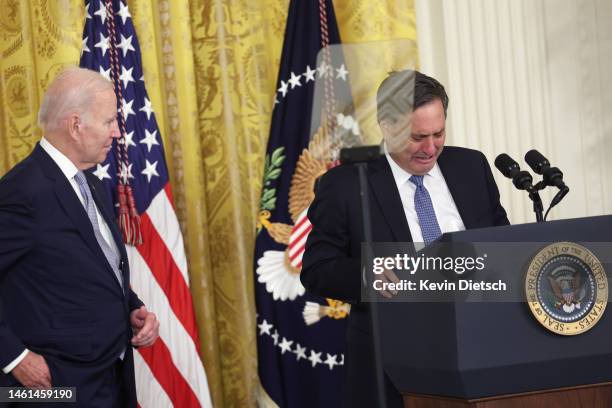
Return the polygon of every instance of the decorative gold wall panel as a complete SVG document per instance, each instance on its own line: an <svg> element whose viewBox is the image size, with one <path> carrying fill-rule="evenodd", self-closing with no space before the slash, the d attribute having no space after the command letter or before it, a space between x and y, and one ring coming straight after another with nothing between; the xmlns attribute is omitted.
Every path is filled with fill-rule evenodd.
<svg viewBox="0 0 612 408"><path fill-rule="evenodd" d="M258 390L253 289L253 245L264 155L269 128L288 5L288 0L135 0L128 3L139 38L147 87L163 136L177 210L185 238L193 294L202 342L202 352L214 403L218 407L254 407ZM0 0L0 175L4 173L29 153L42 134L36 125L37 110L44 90L55 74L66 64L78 64L84 15L83 3L79 0ZM335 9L343 42L356 42L403 38L416 39L413 0L388 0L375 2L364 0L336 0Z"/></svg>

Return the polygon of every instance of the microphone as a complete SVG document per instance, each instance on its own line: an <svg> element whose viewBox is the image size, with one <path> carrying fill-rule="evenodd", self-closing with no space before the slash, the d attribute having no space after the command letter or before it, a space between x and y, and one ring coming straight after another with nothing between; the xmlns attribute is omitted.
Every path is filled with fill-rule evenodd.
<svg viewBox="0 0 612 408"><path fill-rule="evenodd" d="M512 159L509 155L503 153L498 155L494 163L496 168L506 177L512 179L514 186L519 189L531 191L533 187L532 184L532 176L526 171L521 171L517 162Z"/></svg>
<svg viewBox="0 0 612 408"><path fill-rule="evenodd" d="M525 154L525 160L535 173L543 176L543 182L548 186L554 186L563 191L570 191L563 181L563 173L556 167L551 167L549 161L540 153L536 150L532 149Z"/></svg>
<svg viewBox="0 0 612 408"><path fill-rule="evenodd" d="M533 149L526 153L525 160L535 173L542 175L543 177L542 183L547 186L553 186L558 188L559 190L553 199L544 217L545 221L550 210L555 206L566 196L569 191L569 187L567 187L563 181L563 174L558 167L551 167L549 161L540 153L537 150Z"/></svg>

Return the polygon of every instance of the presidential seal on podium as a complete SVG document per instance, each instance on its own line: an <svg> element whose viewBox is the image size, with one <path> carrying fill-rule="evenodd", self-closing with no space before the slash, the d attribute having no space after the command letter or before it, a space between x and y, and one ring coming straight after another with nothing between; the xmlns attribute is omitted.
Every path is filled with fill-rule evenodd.
<svg viewBox="0 0 612 408"><path fill-rule="evenodd" d="M564 335L576 335L586 332L595 326L602 317L608 301L608 283L604 268L598 258L587 248L579 244L568 242L558 242L543 247L533 258L528 267L525 282L525 290L527 302L532 313L539 323L547 329L557 334Z"/></svg>

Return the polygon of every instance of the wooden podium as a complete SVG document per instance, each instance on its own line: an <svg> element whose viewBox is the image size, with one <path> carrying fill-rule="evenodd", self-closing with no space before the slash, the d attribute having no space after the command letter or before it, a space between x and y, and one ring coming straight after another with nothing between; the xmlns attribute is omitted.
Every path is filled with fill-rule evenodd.
<svg viewBox="0 0 612 408"><path fill-rule="evenodd" d="M612 383L608 383L537 392L529 392L520 394L506 395L471 400L467 400L412 394L403 394L404 408L517 408L573 407L578 408L612 407Z"/></svg>
<svg viewBox="0 0 612 408"><path fill-rule="evenodd" d="M524 301L517 300L496 301L413 302L380 303L378 308L383 366L388 377L403 396L405 408L457 408L461 407L488 408L543 408L612 407L612 306L607 307L597 325L582 334L566 336L553 333L538 323ZM512 259L497 265L494 273L513 285L515 292L524 287L525 272L535 252L524 245L522 251L513 249L512 243L533 243L533 248L543 247L552 242L569 241L588 247L602 263L611 285L612 259L612 216L586 218L471 230L444 235L441 241L453 243L501 243L509 251ZM476 280L483 277L476 274L470 277Z"/></svg>

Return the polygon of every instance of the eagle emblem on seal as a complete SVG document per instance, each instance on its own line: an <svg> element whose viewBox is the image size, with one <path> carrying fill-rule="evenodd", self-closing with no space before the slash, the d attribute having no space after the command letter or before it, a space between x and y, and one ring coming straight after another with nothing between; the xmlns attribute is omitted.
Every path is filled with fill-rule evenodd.
<svg viewBox="0 0 612 408"><path fill-rule="evenodd" d="M554 305L557 309L563 310L565 313L570 314L574 312L574 310L581 308L581 303L586 295L586 288L581 282L581 276L576 270L566 267L561 267L551 272L551 273L548 277L549 282L553 292L557 300Z"/></svg>

